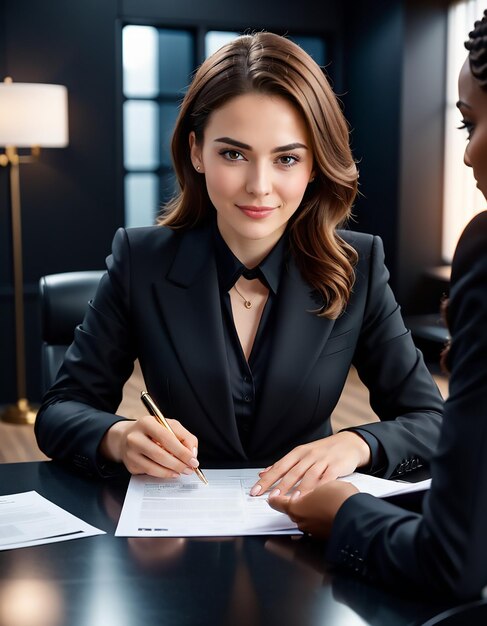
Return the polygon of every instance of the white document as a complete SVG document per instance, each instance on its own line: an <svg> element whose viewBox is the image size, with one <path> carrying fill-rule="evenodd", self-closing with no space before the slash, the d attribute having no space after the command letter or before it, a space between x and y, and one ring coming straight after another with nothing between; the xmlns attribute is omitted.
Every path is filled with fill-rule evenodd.
<svg viewBox="0 0 487 626"><path fill-rule="evenodd" d="M210 484L204 485L195 475L191 476L182 475L174 479L158 479L144 475L132 476L128 488L115 535L135 537L139 536L168 537L265 535L288 534L301 534L296 525L285 515L274 510L268 505L266 496L254 497L249 495L250 489L258 479L258 470L254 469L203 470Z"/></svg>
<svg viewBox="0 0 487 626"><path fill-rule="evenodd" d="M399 481L389 480L356 472L347 476L339 478L338 480L349 482L355 485L360 492L366 493L383 498L390 496L421 491L429 489L431 483L431 479L427 479L416 483L410 483Z"/></svg>
<svg viewBox="0 0 487 626"><path fill-rule="evenodd" d="M106 533L86 523L43 497L35 491L22 493L0 496L0 550L4 550L63 541Z"/></svg>

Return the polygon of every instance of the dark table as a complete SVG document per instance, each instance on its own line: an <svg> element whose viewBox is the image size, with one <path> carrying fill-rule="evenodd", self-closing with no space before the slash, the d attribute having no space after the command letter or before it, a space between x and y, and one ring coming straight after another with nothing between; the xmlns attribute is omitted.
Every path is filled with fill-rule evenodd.
<svg viewBox="0 0 487 626"><path fill-rule="evenodd" d="M449 607L424 600L411 601L346 577L332 576L325 571L324 545L307 538L275 537L245 537L214 539L126 538L114 536L128 480L100 481L84 478L53 462L0 464L0 495L33 490L108 534L75 540L0 552L0 626L198 626L357 626L366 624L386 626L421 625Z"/></svg>

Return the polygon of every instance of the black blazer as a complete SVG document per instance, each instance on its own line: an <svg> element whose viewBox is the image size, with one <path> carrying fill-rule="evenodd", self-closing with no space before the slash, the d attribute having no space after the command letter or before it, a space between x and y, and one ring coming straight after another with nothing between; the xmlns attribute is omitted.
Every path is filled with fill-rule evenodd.
<svg viewBox="0 0 487 626"><path fill-rule="evenodd" d="M199 439L199 458L202 465L225 464L268 465L296 446L331 434L330 416L340 396L352 361L370 391L371 405L383 421L363 427L378 438L386 452L385 476L428 462L437 443L442 411L442 399L404 324L389 285L380 238L352 232L341 232L342 237L357 249L359 256L353 293L345 312L334 322L311 313L320 304L292 260L286 266L280 283L274 342L268 370L247 453L243 449L238 434L229 385L219 291L211 228L206 226L184 232L176 232L162 226L117 231L114 239L112 255L107 258L108 273L102 278L95 297L75 335L55 384L45 397L35 423L39 447L48 455L71 463L91 474L108 472L97 457L97 448L106 430L122 417L114 415L121 399L123 384L133 370L133 360L139 358L147 388L165 415L178 419Z"/></svg>
<svg viewBox="0 0 487 626"><path fill-rule="evenodd" d="M414 514L364 494L358 494L348 499L340 509L334 523L327 553L328 560L367 579L415 592L421 589L465 598L478 594L487 583L487 261L487 211L472 220L461 237L453 260L449 310L448 316L452 341L450 356L451 369L450 394L446 404L438 452L431 465L432 487L425 498L422 515Z"/></svg>

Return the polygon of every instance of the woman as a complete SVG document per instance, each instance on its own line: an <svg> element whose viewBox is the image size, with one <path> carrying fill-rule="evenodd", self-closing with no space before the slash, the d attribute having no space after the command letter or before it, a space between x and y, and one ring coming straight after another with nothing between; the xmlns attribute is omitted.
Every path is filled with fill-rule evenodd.
<svg viewBox="0 0 487 626"><path fill-rule="evenodd" d="M432 487L425 499L422 515L409 512L366 494L359 494L349 483L333 481L300 498L271 498L273 507L286 512L305 530L317 536L328 537L327 560L371 580L394 586L404 591L432 591L464 598L478 594L487 582L487 335L487 210L475 217L466 228L457 246L452 265L451 286L447 312L451 341L446 361L451 371L450 395L446 405L438 452L431 465ZM487 198L487 10L482 20L476 23L466 47L470 52L459 76L459 108L469 137L464 159L466 166L472 167L479 188Z"/></svg>
<svg viewBox="0 0 487 626"><path fill-rule="evenodd" d="M406 329L389 286L381 241L377 237L336 229L348 219L357 188L357 171L349 148L348 129L336 98L318 65L295 44L272 33L241 36L208 58L197 71L183 101L173 135L172 154L180 191L164 212L159 226L117 231L105 274L52 389L47 393L35 424L38 441L43 452L94 474L108 475L124 465L130 472L165 477L191 472L200 464L267 466L251 494L263 494L276 480L284 494L301 480L301 491L359 468L386 476L429 462L440 428L442 399ZM383 421L332 434L329 417L339 398L352 362L369 388L372 406ZM176 438L148 415L134 422L115 415L122 388L138 357L147 388L172 425Z"/></svg>

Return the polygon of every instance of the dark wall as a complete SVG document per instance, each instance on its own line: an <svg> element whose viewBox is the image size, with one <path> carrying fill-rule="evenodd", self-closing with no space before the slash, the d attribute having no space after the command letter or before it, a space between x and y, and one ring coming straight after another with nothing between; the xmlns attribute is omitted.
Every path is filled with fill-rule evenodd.
<svg viewBox="0 0 487 626"><path fill-rule="evenodd" d="M399 197L397 260L397 295L409 313L420 313L438 310L441 292L434 290L424 275L424 268L441 264L442 211L443 199L444 112L446 71L447 15L445 9L445 2L441 0L429 0L428 2L414 3L406 13L402 80Z"/></svg>
<svg viewBox="0 0 487 626"><path fill-rule="evenodd" d="M384 242L387 264L391 272L391 283L405 314L435 310L439 303L428 297L424 269L441 263L441 231L443 176L444 101L445 97L447 18L448 0L376 0L368 2L350 2L345 13L343 33L345 92L345 110L351 125L351 141L360 172L360 195L356 203L354 228L380 235Z"/></svg>
<svg viewBox="0 0 487 626"><path fill-rule="evenodd" d="M228 25L240 24L242 29L249 28L262 28L285 32L290 29L295 30L301 29L315 31L321 28L335 31L341 27L343 3L336 0L302 0L298 3L294 0L282 0L277 3L272 1L252 0L241 2L226 3L221 0L205 0L205 2L197 2L190 0L167 1L163 3L159 0L120 0L120 16L132 20L163 20L180 24L200 22L223 29Z"/></svg>
<svg viewBox="0 0 487 626"><path fill-rule="evenodd" d="M355 207L355 221L352 228L379 235L383 238L388 266L394 278L397 260L393 252L396 246L400 133L401 84L403 51L402 46L404 27L404 3L398 0L377 0L373 2L351 2L344 29L345 79L346 94L344 98L346 115L350 123L352 148L357 161L360 175L360 194Z"/></svg>
<svg viewBox="0 0 487 626"><path fill-rule="evenodd" d="M115 229L123 224L123 210L121 162L120 33L123 22L181 25L196 24L217 28L268 29L284 34L288 30L327 34L331 43L331 74L335 88L342 96L346 114L351 123L354 154L360 161L362 198L356 203L357 228L382 235L394 285L405 266L404 258L408 256L401 233L408 227L408 212L403 205L410 202L403 185L405 150L420 150L415 144L408 144L404 135L410 127L402 112L405 67L417 61L406 53L407 46L417 41L409 35L422 27L422 7L435 4L429 1L416 3L405 0L322 0L282 0L278 3L259 0L225 4L221 0L162 2L158 0L14 0L0 0L0 78L9 73L15 81L59 83L68 86L70 143L67 149L45 149L37 163L21 165L21 173L28 372L28 397L34 400L40 399L40 333L37 289L39 277L49 273L103 267ZM14 330L10 238L6 171L0 168L0 379L0 403L15 401ZM407 106L422 108L412 97Z"/></svg>

